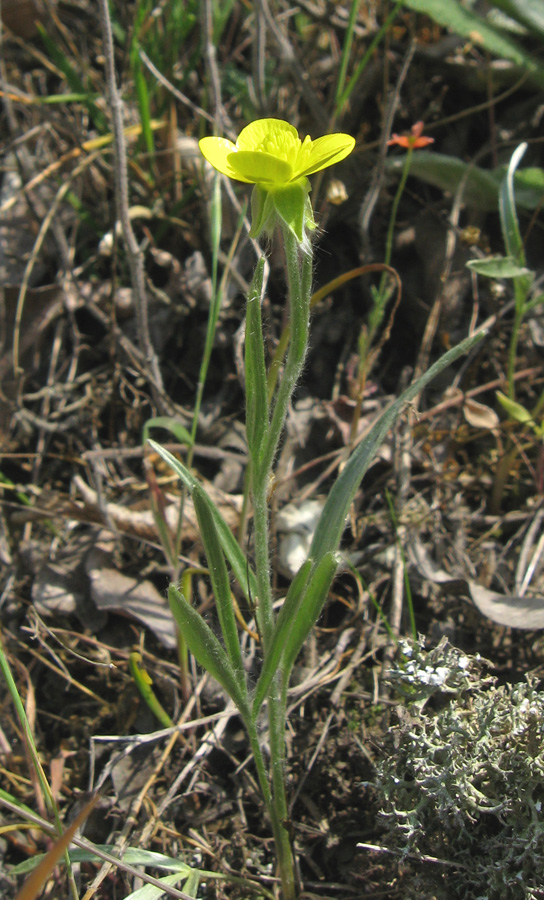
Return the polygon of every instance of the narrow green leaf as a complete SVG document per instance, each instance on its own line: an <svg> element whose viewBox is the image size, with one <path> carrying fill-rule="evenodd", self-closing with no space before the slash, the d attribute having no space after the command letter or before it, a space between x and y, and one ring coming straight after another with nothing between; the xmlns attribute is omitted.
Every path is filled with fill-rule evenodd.
<svg viewBox="0 0 544 900"><path fill-rule="evenodd" d="M288 680L290 673L298 655L305 641L318 619L328 596L339 562L338 555L334 552L327 552L322 558L311 574L309 583L304 593L296 616L286 637L286 641L281 663L284 679Z"/></svg>
<svg viewBox="0 0 544 900"><path fill-rule="evenodd" d="M150 851L138 848L127 848L118 861L133 866L151 866L155 868L178 872L183 877L188 877L191 872L190 866L176 859L154 851ZM100 850L109 855L118 853L114 844L96 844L95 847L97 852L80 848L70 848L69 855L71 863L92 862L101 862L102 858L99 854ZM45 854L38 854L9 869L12 875L25 874L34 869L45 856Z"/></svg>
<svg viewBox="0 0 544 900"><path fill-rule="evenodd" d="M255 575L251 567L248 567L247 560L228 525L218 509L204 490L204 497L214 519L224 553L240 587L248 601L255 597L258 593ZM153 440L148 439L149 444L171 467L176 473L182 482L192 494L195 485L199 483L193 474L167 450Z"/></svg>
<svg viewBox="0 0 544 900"><path fill-rule="evenodd" d="M380 417L368 435L357 447L331 489L316 529L309 554L318 563L328 552L337 550L340 544L350 506L367 469L386 435L405 406L409 402L435 377L478 343L484 336L485 332L480 332L472 337L466 339L446 353L398 398Z"/></svg>
<svg viewBox="0 0 544 900"><path fill-rule="evenodd" d="M512 61L525 70L539 87L544 87L544 66L527 52L521 45L491 25L483 18L456 0L404 0L405 5L413 10L428 15L438 23L475 44L483 47L497 57Z"/></svg>
<svg viewBox="0 0 544 900"><path fill-rule="evenodd" d="M497 390L496 397L501 405L510 418L521 424L528 424L533 422L533 417L529 411L519 403Z"/></svg>
<svg viewBox="0 0 544 900"><path fill-rule="evenodd" d="M108 129L105 115L92 100L92 94L88 91L80 76L80 70L75 68L62 49L61 44L53 40L39 21L36 26L47 53L63 74L69 86L74 93L83 94L86 98L86 107L100 133L106 133Z"/></svg>
<svg viewBox="0 0 544 900"><path fill-rule="evenodd" d="M264 660L262 669L256 686L252 710L254 716L256 716L266 696L268 689L275 674L278 669L292 623L296 619L304 591L307 585L313 561L308 558L294 577L289 588L275 625L269 649Z"/></svg>
<svg viewBox="0 0 544 900"><path fill-rule="evenodd" d="M468 206L485 211L497 210L499 183L492 173L452 156L422 149L414 153L410 165L410 177L416 177L427 183L453 194L456 193L462 182L463 186L462 199ZM387 169L402 173L404 166L404 156L388 158L386 165Z"/></svg>
<svg viewBox="0 0 544 900"><path fill-rule="evenodd" d="M513 257L509 256L495 256L487 258L470 260L466 264L467 267L478 274L486 277L500 279L508 279L531 274L530 270L525 267L519 265Z"/></svg>
<svg viewBox="0 0 544 900"><path fill-rule="evenodd" d="M351 5L346 29L342 44L342 51L337 79L335 101L335 109L337 113L341 110L341 99L344 91L354 35L359 6L358 0L351 0Z"/></svg>
<svg viewBox="0 0 544 900"><path fill-rule="evenodd" d="M499 198L499 210L504 243L508 255L517 261L519 265L523 266L525 262L525 256L518 221L515 202L514 185L514 175L518 165L527 148L527 143L520 144L512 155L506 174L501 186Z"/></svg>
<svg viewBox="0 0 544 900"><path fill-rule="evenodd" d="M229 578L224 556L219 537L211 511L207 502L204 489L197 483L193 489L193 499L201 536L208 562L208 567L214 593L218 615L224 642L229 660L238 678L244 679L244 670L230 587Z"/></svg>
<svg viewBox="0 0 544 900"><path fill-rule="evenodd" d="M467 206L484 211L494 211L498 209L500 187L508 167L502 165L490 170L484 169L456 157L422 149L414 153L410 166L410 177L415 177L444 191L455 194L462 185L462 199ZM514 182L518 207L533 210L541 204L544 191L544 170L537 167L528 167L515 173ZM392 172L401 174L404 166L404 156L392 156L386 160L386 168Z"/></svg>
<svg viewBox="0 0 544 900"><path fill-rule="evenodd" d="M18 807L23 815L26 813L32 816L35 814L34 810L25 804L21 802L18 798L6 791L0 788L0 801L4 800ZM12 868L10 871L14 871Z"/></svg>
<svg viewBox="0 0 544 900"><path fill-rule="evenodd" d="M131 652L129 655L129 667L133 678L140 693L150 710L162 724L166 728L174 727L174 723L156 696L152 688L152 681L146 670L141 667L142 658L140 652Z"/></svg>
<svg viewBox="0 0 544 900"><path fill-rule="evenodd" d="M344 108L363 75L370 61L375 58L375 53L376 49L382 41L385 34L390 32L392 23L397 16L402 5L403 0L397 0L371 41L366 47L364 54L359 60L354 70L346 87L340 91L340 80L336 92L335 108L336 120L340 119ZM345 48L341 56L345 57ZM358 7L358 2L354 6Z"/></svg>
<svg viewBox="0 0 544 900"><path fill-rule="evenodd" d="M544 195L544 168L531 166L523 169L519 169L515 172L514 183L516 202L517 208L521 207L525 209L535 209L541 206Z"/></svg>
<svg viewBox="0 0 544 900"><path fill-rule="evenodd" d="M193 442L189 431L178 421L175 418L167 416L159 416L148 419L144 424L142 431L142 443L146 443L149 439L150 430L153 428L161 428L165 430L170 431L178 442L183 445L192 446Z"/></svg>
<svg viewBox="0 0 544 900"><path fill-rule="evenodd" d="M248 444L252 458L258 458L263 438L267 433L269 422L269 413L266 370L261 315L261 303L264 275L265 261L263 257L258 262L248 295L246 322L245 349L246 407L246 427Z"/></svg>
<svg viewBox="0 0 544 900"><path fill-rule="evenodd" d="M200 871L194 869L190 874L183 886L183 892L192 898L196 898L201 879Z"/></svg>
<svg viewBox="0 0 544 900"><path fill-rule="evenodd" d="M544 40L544 5L541 0L493 0L494 5L518 22L527 27L533 34L538 35Z"/></svg>
<svg viewBox="0 0 544 900"><path fill-rule="evenodd" d="M175 619L186 642L197 661L224 689L234 702L243 716L247 717L249 710L248 699L244 683L239 680L230 662L224 649L215 635L204 620L185 598L175 585L171 584L169 588L168 596L171 609Z"/></svg>
<svg viewBox="0 0 544 900"><path fill-rule="evenodd" d="M165 896L165 892L155 885L145 884L125 897L124 900L159 900ZM178 872L177 873L164 876L158 879L163 885L170 887L176 887L179 882L183 880L185 876ZM193 894L186 894L190 897L193 897ZM182 889L185 894L184 886Z"/></svg>
<svg viewBox="0 0 544 900"><path fill-rule="evenodd" d="M149 92L142 64L141 64L137 48L135 48L133 67L133 74L138 100L138 106L140 113L140 121L147 154L153 160L155 153L155 145L152 125L152 121Z"/></svg>

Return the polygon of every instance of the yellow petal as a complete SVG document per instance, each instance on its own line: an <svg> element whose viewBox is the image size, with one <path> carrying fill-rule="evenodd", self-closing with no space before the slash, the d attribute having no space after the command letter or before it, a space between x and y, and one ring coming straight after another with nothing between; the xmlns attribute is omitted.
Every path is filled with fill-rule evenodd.
<svg viewBox="0 0 544 900"><path fill-rule="evenodd" d="M306 176L310 175L342 160L351 153L355 145L355 139L347 134L337 133L336 134L326 135L312 142L310 154L310 157L304 161L304 168L300 171L296 170L295 177Z"/></svg>
<svg viewBox="0 0 544 900"><path fill-rule="evenodd" d="M237 140L237 146L239 150L249 151L258 149L267 141L276 137L281 138L288 136L300 142L296 128L284 120L273 118L263 118L255 121L251 123L242 130Z"/></svg>
<svg viewBox="0 0 544 900"><path fill-rule="evenodd" d="M219 172L231 178L251 183L251 179L246 178L235 171L228 161L228 157L232 154L236 152L236 146L230 141L221 137L205 137L199 141L199 148L202 154L209 163Z"/></svg>
<svg viewBox="0 0 544 900"><path fill-rule="evenodd" d="M241 180L254 183L285 184L291 180L293 173L293 168L289 163L268 153L267 152L239 151L229 154L228 163L235 175L230 176Z"/></svg>

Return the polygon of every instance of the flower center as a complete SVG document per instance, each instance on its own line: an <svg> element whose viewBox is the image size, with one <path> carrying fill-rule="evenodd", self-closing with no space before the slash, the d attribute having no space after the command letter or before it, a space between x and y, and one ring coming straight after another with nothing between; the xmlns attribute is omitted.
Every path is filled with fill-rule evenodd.
<svg viewBox="0 0 544 900"><path fill-rule="evenodd" d="M283 133L270 133L264 136L254 147L254 151L267 153L285 161L293 165L298 155L298 151L301 143L299 139L289 133L281 132Z"/></svg>

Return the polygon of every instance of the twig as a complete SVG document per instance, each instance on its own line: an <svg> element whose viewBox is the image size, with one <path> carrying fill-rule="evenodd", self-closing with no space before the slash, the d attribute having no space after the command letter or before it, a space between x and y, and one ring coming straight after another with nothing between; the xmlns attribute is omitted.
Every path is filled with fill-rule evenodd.
<svg viewBox="0 0 544 900"><path fill-rule="evenodd" d="M202 31L204 39L204 54L207 72L209 79L213 98L214 122L218 134L222 134L226 127L232 126L222 104L221 93L221 80L217 64L217 56L213 33L213 10L210 0L204 0L201 4L202 26Z"/></svg>
<svg viewBox="0 0 544 900"><path fill-rule="evenodd" d="M303 95L304 99L316 121L325 132L328 125L327 115L324 107L309 84L308 78L290 42L284 35L276 20L272 14L267 0L256 0L255 7L258 15L262 16L275 40L279 50L281 59L291 70Z"/></svg>
<svg viewBox="0 0 544 900"><path fill-rule="evenodd" d="M356 844L357 848L396 856L400 859L405 857L423 863L428 862L460 869L468 870L468 866L464 864L427 855L421 855L413 853L405 853L395 849L391 849L383 846L360 842Z"/></svg>
<svg viewBox="0 0 544 900"><path fill-rule="evenodd" d="M372 181L363 202L359 216L359 225L362 242L362 255L367 259L371 258L370 236L369 235L371 219L381 190L385 169L385 160L387 149L387 141L390 136L394 119L400 98L400 93L411 63L416 46L413 39L404 59L402 67L392 94L389 100L385 111L379 145L379 157L374 167Z"/></svg>
<svg viewBox="0 0 544 900"><path fill-rule="evenodd" d="M444 303L444 293L447 282L450 275L457 241L457 232L463 197L470 169L468 168L456 191L449 220L450 226L447 233L443 267L440 278L440 287L428 318L417 359L414 374L414 379L419 378L428 367L431 349L439 323ZM417 396L413 403L413 408L417 409L421 395Z"/></svg>
<svg viewBox="0 0 544 900"><path fill-rule="evenodd" d="M154 77L180 102L199 114L200 116L213 123L214 119L209 113L176 88L166 77L153 63L149 58L143 49L139 49L139 56L142 62Z"/></svg>
<svg viewBox="0 0 544 900"><path fill-rule="evenodd" d="M268 114L268 106L266 88L266 75L265 71L266 53L266 21L264 15L262 4L257 3L255 7L255 39L252 46L252 64L253 80L256 104L261 114L264 116Z"/></svg>
<svg viewBox="0 0 544 900"><path fill-rule="evenodd" d="M132 285L136 302L139 335L146 362L149 366L152 374L152 383L157 395L155 399L162 409L165 405L163 399L164 391L162 379L157 357L150 337L143 254L136 239L129 216L129 198L126 150L123 122L123 105L117 86L114 59L114 47L108 0L99 0L100 7L106 79L112 120L114 142L114 168L117 216L120 223L125 244Z"/></svg>

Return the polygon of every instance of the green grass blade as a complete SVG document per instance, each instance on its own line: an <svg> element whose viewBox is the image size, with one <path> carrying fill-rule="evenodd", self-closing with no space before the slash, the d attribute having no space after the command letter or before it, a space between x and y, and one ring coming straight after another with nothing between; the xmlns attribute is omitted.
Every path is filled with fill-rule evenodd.
<svg viewBox="0 0 544 900"><path fill-rule="evenodd" d="M191 867L179 860L156 851L151 851L140 848L127 847L118 861L133 866L151 867L180 873L182 877L188 877L191 871ZM69 853L70 860L73 864L85 862L99 862L104 858L98 855L102 852L112 855L118 851L114 844L95 844L94 849L70 848ZM45 856L45 854L38 854L9 869L12 875L21 875L33 870Z"/></svg>
<svg viewBox="0 0 544 900"><path fill-rule="evenodd" d="M499 198L499 210L504 243L508 255L517 261L519 265L523 266L525 262L525 255L517 215L514 188L514 175L519 163L527 148L527 144L523 143L514 151L509 164L506 175L502 183Z"/></svg>
<svg viewBox="0 0 544 900"><path fill-rule="evenodd" d="M358 0L352 0L348 22L344 38L341 58L336 88L335 107L337 114L341 107L347 74L354 34L354 30L359 6Z"/></svg>
<svg viewBox="0 0 544 900"><path fill-rule="evenodd" d="M335 103L335 113L337 117L340 117L349 98L359 82L368 64L373 57L377 46L380 44L397 15L404 0L397 0L395 5L370 43L352 75L346 87L342 87L342 92L337 91L337 97Z"/></svg>
<svg viewBox="0 0 544 900"><path fill-rule="evenodd" d="M57 828L61 833L61 823L56 804L40 760L28 719L12 673L0 638L0 671L4 678L22 730L24 734L24 739L32 765L35 771L42 793L45 805L49 813L55 817Z"/></svg>
<svg viewBox="0 0 544 900"><path fill-rule="evenodd" d="M192 439L190 434L186 428L179 422L175 418L167 416L158 416L150 419L145 422L142 431L142 443L144 444L148 441L151 428L161 428L170 431L177 441L183 445L192 446Z"/></svg>
<svg viewBox="0 0 544 900"><path fill-rule="evenodd" d="M153 130L151 125L152 121L149 92L145 74L139 56L136 54L133 64L134 77L143 136L146 150L151 159L154 159L155 153L155 146Z"/></svg>

